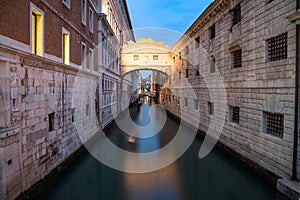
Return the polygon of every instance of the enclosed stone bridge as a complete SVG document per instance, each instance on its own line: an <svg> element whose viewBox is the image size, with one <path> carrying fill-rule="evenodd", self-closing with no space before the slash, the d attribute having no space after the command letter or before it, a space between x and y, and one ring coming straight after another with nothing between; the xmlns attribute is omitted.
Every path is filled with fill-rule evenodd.
<svg viewBox="0 0 300 200"><path fill-rule="evenodd" d="M142 38L135 42L131 41L127 44L123 46L121 53L121 62L122 74L125 75L131 72L139 70L153 70L162 72L168 75L170 72L172 63L171 48L162 42L156 42L151 38Z"/></svg>

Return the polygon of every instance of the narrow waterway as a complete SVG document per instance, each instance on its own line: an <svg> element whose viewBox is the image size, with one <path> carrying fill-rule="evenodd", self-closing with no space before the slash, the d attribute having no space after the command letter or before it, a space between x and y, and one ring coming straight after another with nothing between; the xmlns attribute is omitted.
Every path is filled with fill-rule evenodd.
<svg viewBox="0 0 300 200"><path fill-rule="evenodd" d="M62 177L56 185L50 190L43 194L42 199L82 199L113 200L204 200L210 199L223 200L268 200L275 199L276 195L276 188L266 183L264 179L256 175L232 157L223 152L219 148L215 148L208 156L203 159L198 159L198 153L202 141L200 137L196 137L190 148L186 151L182 157L172 164L160 170L152 172L139 174L121 172L110 168L102 164L92 156L88 154L80 159L72 169ZM143 138L128 142L128 135L124 134L116 125L112 126L107 133L107 135L113 143L124 149L134 152L150 152L156 150L169 143L176 133L178 126L178 121L168 116L165 126L161 132L148 138ZM153 103L144 101L141 107L135 110L131 113L131 117L141 126L146 125L150 122L149 111Z"/></svg>

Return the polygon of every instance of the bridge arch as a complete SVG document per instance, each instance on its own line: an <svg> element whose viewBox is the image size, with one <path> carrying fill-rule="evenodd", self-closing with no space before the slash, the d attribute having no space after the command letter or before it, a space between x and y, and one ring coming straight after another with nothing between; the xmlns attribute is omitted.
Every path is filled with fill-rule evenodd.
<svg viewBox="0 0 300 200"><path fill-rule="evenodd" d="M121 66L123 74L127 74L132 71L143 70L151 70L160 71L167 75L170 73L172 64L171 48L160 41L156 42L151 38L142 38L135 42L131 41L127 44L122 47L121 54Z"/></svg>

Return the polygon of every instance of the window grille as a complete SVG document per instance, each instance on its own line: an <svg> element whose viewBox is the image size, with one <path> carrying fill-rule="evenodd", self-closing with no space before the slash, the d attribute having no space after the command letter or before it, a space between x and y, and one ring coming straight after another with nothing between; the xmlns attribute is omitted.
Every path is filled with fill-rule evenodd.
<svg viewBox="0 0 300 200"><path fill-rule="evenodd" d="M267 112L263 112L264 124L263 126L264 130L263 132L276 136L283 138L284 126L284 115L282 114Z"/></svg>
<svg viewBox="0 0 300 200"><path fill-rule="evenodd" d="M230 114L229 118L230 116L230 121L234 123L239 124L239 116L240 108L238 107L230 106L229 109Z"/></svg>
<svg viewBox="0 0 300 200"><path fill-rule="evenodd" d="M232 54L233 63L232 68L238 68L242 67L242 50L240 49L233 51Z"/></svg>
<svg viewBox="0 0 300 200"><path fill-rule="evenodd" d="M239 3L232 11L232 24L233 26L237 24L241 21L241 7Z"/></svg>
<svg viewBox="0 0 300 200"><path fill-rule="evenodd" d="M268 48L268 60L270 61L274 61L284 59L288 58L287 57L287 32L276 37L271 38L267 40Z"/></svg>

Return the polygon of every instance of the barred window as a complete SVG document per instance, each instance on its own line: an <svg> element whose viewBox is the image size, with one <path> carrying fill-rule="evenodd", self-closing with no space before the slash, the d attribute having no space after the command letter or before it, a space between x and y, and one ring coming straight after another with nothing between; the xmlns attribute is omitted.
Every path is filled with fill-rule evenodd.
<svg viewBox="0 0 300 200"><path fill-rule="evenodd" d="M278 36L271 38L267 40L268 52L268 61L273 61L285 59L287 58L287 33L285 33Z"/></svg>
<svg viewBox="0 0 300 200"><path fill-rule="evenodd" d="M212 102L208 102L208 113L209 115L213 115L214 113L214 104Z"/></svg>
<svg viewBox="0 0 300 200"><path fill-rule="evenodd" d="M215 38L215 24L213 24L209 29L209 39L211 40Z"/></svg>
<svg viewBox="0 0 300 200"><path fill-rule="evenodd" d="M236 25L237 24L241 21L241 7L239 3L237 6L233 8L232 13L232 26Z"/></svg>
<svg viewBox="0 0 300 200"><path fill-rule="evenodd" d="M229 106L229 121L234 123L239 124L239 115L240 109L239 107Z"/></svg>
<svg viewBox="0 0 300 200"><path fill-rule="evenodd" d="M264 133L267 133L272 135L277 136L282 138L283 137L284 127L284 116L283 114L267 112L263 112L263 123L262 128Z"/></svg>
<svg viewBox="0 0 300 200"><path fill-rule="evenodd" d="M243 50L239 49L232 52L232 68L238 68L242 67L242 51Z"/></svg>

